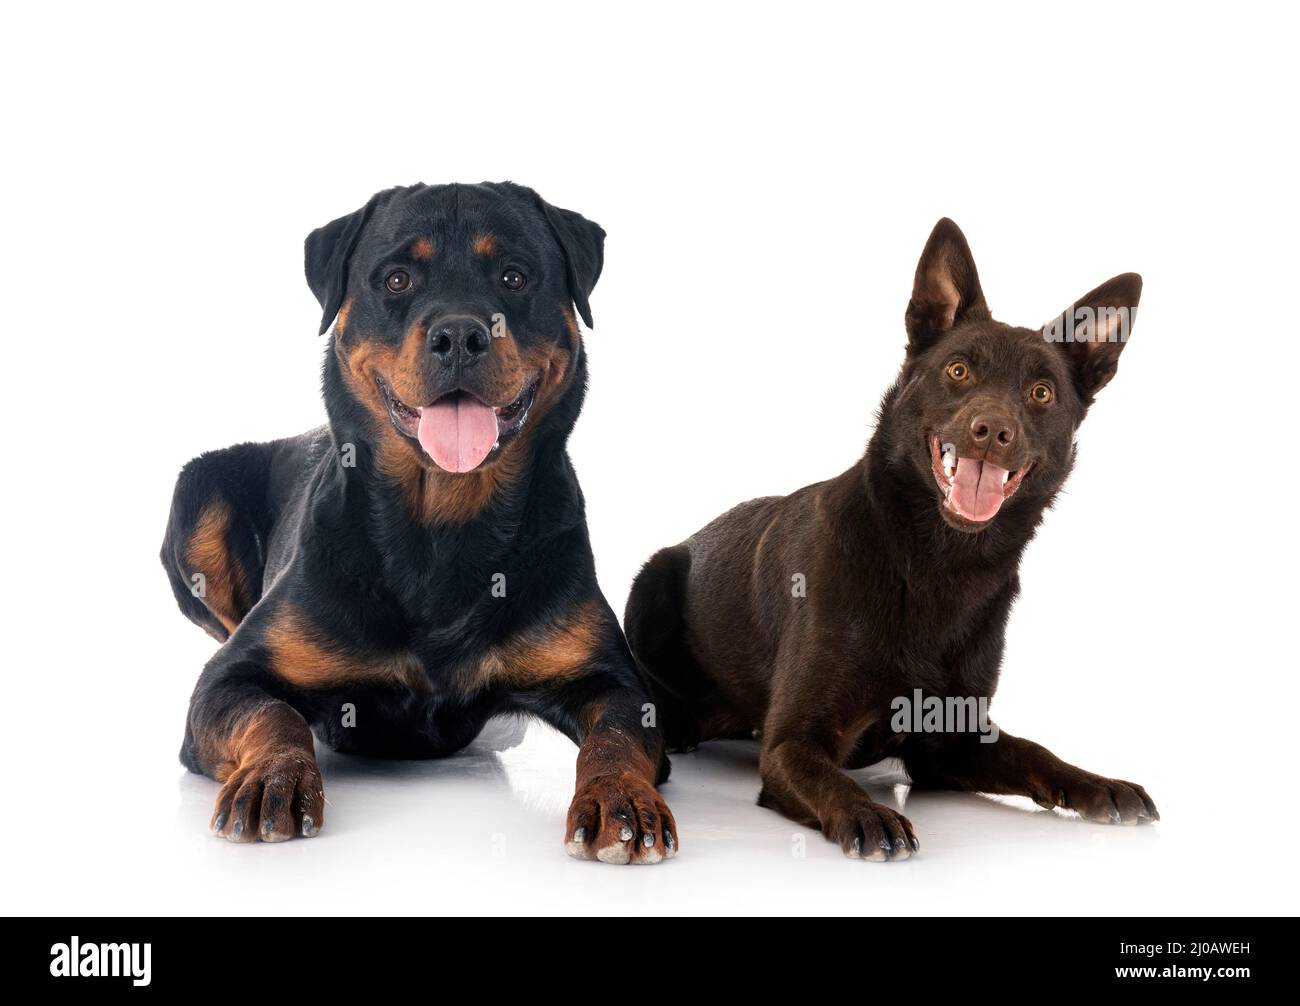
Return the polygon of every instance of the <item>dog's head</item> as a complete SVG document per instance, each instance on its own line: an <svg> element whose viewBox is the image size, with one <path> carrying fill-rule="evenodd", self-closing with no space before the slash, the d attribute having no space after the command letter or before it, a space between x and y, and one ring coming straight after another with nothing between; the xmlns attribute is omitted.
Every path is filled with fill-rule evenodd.
<svg viewBox="0 0 1300 1006"><path fill-rule="evenodd" d="M530 189L508 183L400 187L377 194L362 208L310 233L305 248L307 281L323 308L321 333L333 326L332 347L346 393L366 411L389 452L407 452L407 460L457 474L492 466L547 417L576 384L583 349L573 307L590 328L592 322L588 299L602 268L604 231L578 214L549 205Z"/></svg>
<svg viewBox="0 0 1300 1006"><path fill-rule="evenodd" d="M1005 508L1043 505L1051 500L1069 473L1074 453L1074 435L1096 393L1113 378L1135 316L1143 282L1136 273L1121 274L1092 291L1040 329L1018 328L994 321L984 299L974 261L964 236L951 220L938 222L921 256L906 317L909 349L894 401L894 451L933 488L942 517L956 529L975 533L991 525Z"/></svg>

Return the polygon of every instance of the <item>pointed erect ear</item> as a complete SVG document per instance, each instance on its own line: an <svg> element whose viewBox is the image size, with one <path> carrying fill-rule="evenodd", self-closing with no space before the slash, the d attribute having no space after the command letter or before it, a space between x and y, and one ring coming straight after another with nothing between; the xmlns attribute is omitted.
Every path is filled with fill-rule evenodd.
<svg viewBox="0 0 1300 1006"><path fill-rule="evenodd" d="M1070 308L1044 326L1043 335L1046 340L1057 343L1071 361L1077 386L1085 405L1091 404L1096 393L1110 381L1116 372L1119 356L1127 342L1134 323L1142 289L1142 279L1137 273L1125 273L1113 278L1077 300Z"/></svg>
<svg viewBox="0 0 1300 1006"><path fill-rule="evenodd" d="M392 189L375 195L361 209L333 221L311 232L305 242L305 271L308 284L324 311L319 331L322 335L329 329L345 299L350 260L365 227L377 206L389 197Z"/></svg>
<svg viewBox="0 0 1300 1006"><path fill-rule="evenodd" d="M906 312L906 326L909 338L909 354L922 352L946 331L965 321L990 319L990 313L984 299L973 257L964 235L952 220L943 217L935 226L922 253L915 276L913 293Z"/></svg>
<svg viewBox="0 0 1300 1006"><path fill-rule="evenodd" d="M588 299L602 271L605 231L598 225L573 211L553 206L538 197L542 210L565 256L569 291L577 311L588 329L594 328Z"/></svg>

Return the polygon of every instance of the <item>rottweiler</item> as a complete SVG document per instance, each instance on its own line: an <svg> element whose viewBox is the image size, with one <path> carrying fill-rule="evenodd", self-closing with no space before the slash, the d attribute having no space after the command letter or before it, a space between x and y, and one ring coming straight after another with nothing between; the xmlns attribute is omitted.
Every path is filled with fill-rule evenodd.
<svg viewBox="0 0 1300 1006"><path fill-rule="evenodd" d="M1076 431L1100 389L1113 378L1138 305L1142 279L1131 273L1110 279L1042 329L1015 327L992 320L968 244L955 223L939 221L921 255L905 320L907 347L900 375L885 395L864 457L840 476L781 496L743 502L682 543L656 552L636 579L624 614L627 637L650 683L669 749L689 749L709 738L759 737L762 805L821 831L853 858L904 860L920 848L911 823L894 809L875 802L843 770L899 757L914 785L1018 795L1101 822L1144 823L1159 817L1143 787L1082 771L1030 741L965 724L972 699L987 703L996 688L1008 615L1017 594L1019 558L1073 466ZM927 712L920 724L907 705L918 699Z"/></svg>
<svg viewBox="0 0 1300 1006"><path fill-rule="evenodd" d="M190 706L181 756L183 764L222 783L209 826L234 841L275 841L318 834L324 823L324 797L312 736L337 751L409 759L447 756L465 747L495 714L534 714L578 743L576 790L567 818L564 848L574 857L638 865L666 861L680 849L674 819L657 790L670 770L651 703L615 616L597 585L581 490L565 447L586 392L587 362L578 317L591 328L589 298L603 267L604 230L578 213L551 205L527 187L506 183L401 186L376 194L360 209L313 231L305 241L305 278L324 311L319 331L330 333L322 378L328 424L294 438L209 451L185 465L176 486L161 557L182 612L222 643L199 677Z"/></svg>

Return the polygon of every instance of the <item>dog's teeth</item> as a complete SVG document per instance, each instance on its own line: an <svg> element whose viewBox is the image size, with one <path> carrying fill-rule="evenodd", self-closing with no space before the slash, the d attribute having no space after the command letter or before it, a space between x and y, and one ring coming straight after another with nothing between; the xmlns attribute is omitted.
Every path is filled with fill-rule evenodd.
<svg viewBox="0 0 1300 1006"><path fill-rule="evenodd" d="M498 448L499 448L500 442L498 438L494 443L492 449L494 450Z"/></svg>
<svg viewBox="0 0 1300 1006"><path fill-rule="evenodd" d="M1010 471L1004 471L1002 478L1002 484L1006 485L1005 484L1008 480L1010 475Z"/></svg>
<svg viewBox="0 0 1300 1006"><path fill-rule="evenodd" d="M951 474L951 470L956 468L956 462L955 445L948 443L941 446L941 461L945 470Z"/></svg>

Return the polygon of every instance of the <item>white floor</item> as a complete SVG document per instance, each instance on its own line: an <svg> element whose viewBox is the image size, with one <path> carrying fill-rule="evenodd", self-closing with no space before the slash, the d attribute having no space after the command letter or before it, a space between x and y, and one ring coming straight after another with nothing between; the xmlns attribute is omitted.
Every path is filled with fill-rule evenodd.
<svg viewBox="0 0 1300 1006"><path fill-rule="evenodd" d="M636 868L570 861L561 850L561 831L573 777L573 746L542 725L501 722L459 757L439 762L376 762L322 753L330 813L322 836L273 846L230 844L205 833L215 784L164 765L142 779L109 775L117 789L100 786L99 766L85 779L90 793L66 792L61 814L87 796L76 828L25 828L27 867L7 874L6 910L22 913L324 914L329 913L589 913L602 914L802 912L892 915L923 913L1210 913L1295 911L1294 882L1275 873L1266 830L1220 786L1203 792L1189 786L1192 803L1149 780L1166 818L1153 828L1107 827L968 794L908 793L879 771L861 774L880 800L903 799L923 845L921 855L906 863L880 864L849 861L823 838L756 806L756 752L752 745L732 741L677 758L665 793L679 820L683 853L668 864Z"/></svg>

